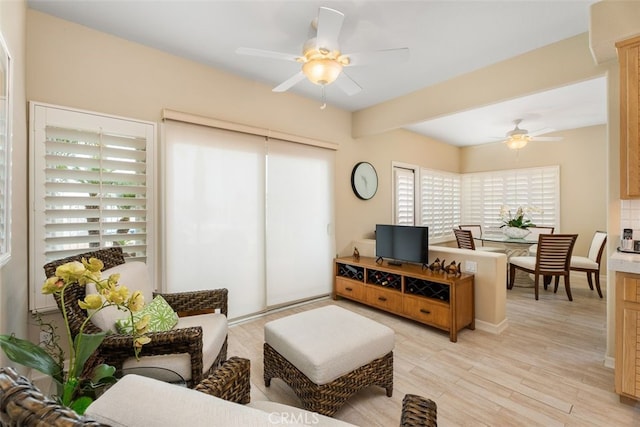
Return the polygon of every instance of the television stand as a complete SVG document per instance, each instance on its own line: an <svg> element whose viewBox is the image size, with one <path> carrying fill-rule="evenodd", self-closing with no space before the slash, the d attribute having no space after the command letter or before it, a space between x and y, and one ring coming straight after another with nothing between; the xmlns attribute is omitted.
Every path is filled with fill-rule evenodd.
<svg viewBox="0 0 640 427"><path fill-rule="evenodd" d="M452 342L457 342L457 332L464 328L475 329L474 294L474 276L466 273L456 275L432 271L423 265L407 263L400 267L384 261L381 257L377 258L361 256L358 260L353 257L336 258L334 264L334 281L333 298L337 300L342 297L426 324L448 332Z"/></svg>

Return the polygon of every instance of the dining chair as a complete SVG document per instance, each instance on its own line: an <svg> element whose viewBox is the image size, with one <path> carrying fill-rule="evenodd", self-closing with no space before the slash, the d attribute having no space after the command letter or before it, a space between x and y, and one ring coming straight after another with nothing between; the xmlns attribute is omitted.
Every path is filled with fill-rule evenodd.
<svg viewBox="0 0 640 427"><path fill-rule="evenodd" d="M501 252L504 250L502 248L494 247L486 247L482 246L480 247L476 247L472 231L463 229L455 229L454 227L453 231L457 242L458 248L474 250L490 252Z"/></svg>
<svg viewBox="0 0 640 427"><path fill-rule="evenodd" d="M467 224L465 225L460 225L458 226L460 230L470 230L474 239L479 239L481 238L483 233L481 224ZM481 242L481 246L484 246L484 242L482 240Z"/></svg>
<svg viewBox="0 0 640 427"><path fill-rule="evenodd" d="M550 226L533 226L527 228L530 232L529 236L526 236L530 239L536 239L541 234L553 234L556 227ZM537 244L533 244L535 245L530 246L528 250L530 256L535 256L537 252Z"/></svg>
<svg viewBox="0 0 640 427"><path fill-rule="evenodd" d="M534 285L535 299L539 300L539 280L540 276L547 277L555 277L555 292L557 289L560 277L564 278L565 289L569 300L572 301L570 285L570 261L572 253L578 234L540 234L538 238L538 246L536 256L528 256L512 257L509 261L510 265L508 290L513 288L516 270L521 270L534 275ZM545 282L545 289L548 287Z"/></svg>
<svg viewBox="0 0 640 427"><path fill-rule="evenodd" d="M595 276L595 283L596 289L600 298L603 298L600 283L600 270L602 257L607 238L607 233L604 231L596 231L591 242L587 257L581 256L571 256L570 263L570 271L577 271L586 272L589 288L593 290L592 274Z"/></svg>

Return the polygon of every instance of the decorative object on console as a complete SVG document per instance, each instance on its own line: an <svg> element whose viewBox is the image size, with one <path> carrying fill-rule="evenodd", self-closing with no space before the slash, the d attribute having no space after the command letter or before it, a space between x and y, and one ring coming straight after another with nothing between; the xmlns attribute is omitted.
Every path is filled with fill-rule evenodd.
<svg viewBox="0 0 640 427"><path fill-rule="evenodd" d="M363 200L369 200L376 194L378 185L378 177L375 168L369 162L359 162L354 167L352 171L351 180L352 189L357 197Z"/></svg>
<svg viewBox="0 0 640 427"><path fill-rule="evenodd" d="M354 247L353 256L356 261L360 259L360 255L359 251L357 247Z"/></svg>
<svg viewBox="0 0 640 427"><path fill-rule="evenodd" d="M444 269L445 267L445 262L444 260L440 261L439 258L436 258L436 259L433 263L429 265L429 269L434 272L438 272Z"/></svg>
<svg viewBox="0 0 640 427"><path fill-rule="evenodd" d="M456 263L457 262L453 261L448 265L444 266L444 271L448 274L456 275L460 275L461 273L461 265L458 261L457 265Z"/></svg>
<svg viewBox="0 0 640 427"><path fill-rule="evenodd" d="M50 376L57 387L57 398L60 404L69 407L81 415L95 398L95 389L100 386L114 382L115 367L101 364L94 368L90 378L83 378L85 363L91 358L106 336L106 331L96 334L85 334L85 325L95 314L108 307L114 307L128 312L134 329L132 344L137 358L143 345L150 342L150 338L146 336L149 317L145 316L137 321L133 320L133 313L141 310L145 304L141 291L130 292L125 286L118 284L120 274L112 274L106 279L101 279L101 271L104 266L101 260L94 258L86 259L82 257L82 262L75 261L66 263L57 268L54 276L47 279L42 288L42 294L53 294L63 298L65 290L70 286L86 286L88 282L95 284L100 295L87 295L85 299L76 301L80 308L88 311L88 319L80 328L79 333L74 337L71 332L66 307L63 305L62 311L66 335L69 343L73 343L69 350L69 366L65 378L63 354L51 354L41 347L26 340L19 339L14 336L0 335L0 345L9 359ZM62 352L59 346L54 350Z"/></svg>

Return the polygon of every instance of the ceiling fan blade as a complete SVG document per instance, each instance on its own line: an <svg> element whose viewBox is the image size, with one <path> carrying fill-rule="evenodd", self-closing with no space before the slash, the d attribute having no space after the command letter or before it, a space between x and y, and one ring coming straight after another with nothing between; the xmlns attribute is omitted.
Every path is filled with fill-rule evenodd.
<svg viewBox="0 0 640 427"><path fill-rule="evenodd" d="M338 47L338 39L344 19L344 14L336 10L325 7L320 7L318 13L317 24L316 47L319 48L326 48L330 50L336 50Z"/></svg>
<svg viewBox="0 0 640 427"><path fill-rule="evenodd" d="M351 96L361 91L362 89L356 82L343 71L334 83L344 92L349 96Z"/></svg>
<svg viewBox="0 0 640 427"><path fill-rule="evenodd" d="M346 54L349 59L349 66L356 66L373 64L392 63L396 64L408 61L409 57L409 48L397 48L395 49L388 49L369 52Z"/></svg>
<svg viewBox="0 0 640 427"><path fill-rule="evenodd" d="M300 71L271 90L274 92L284 92L306 78L304 74Z"/></svg>
<svg viewBox="0 0 640 427"><path fill-rule="evenodd" d="M237 54L275 59L293 61L298 61L299 55L284 53L273 51L258 49L241 47L236 49Z"/></svg>

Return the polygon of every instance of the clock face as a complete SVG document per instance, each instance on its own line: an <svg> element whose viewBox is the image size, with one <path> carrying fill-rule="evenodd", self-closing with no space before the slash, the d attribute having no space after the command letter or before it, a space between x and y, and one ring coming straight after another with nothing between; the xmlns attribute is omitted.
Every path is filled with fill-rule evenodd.
<svg viewBox="0 0 640 427"><path fill-rule="evenodd" d="M369 200L375 195L378 185L378 177L375 169L369 162L360 162L354 166L351 178L352 189L357 197L363 200Z"/></svg>

